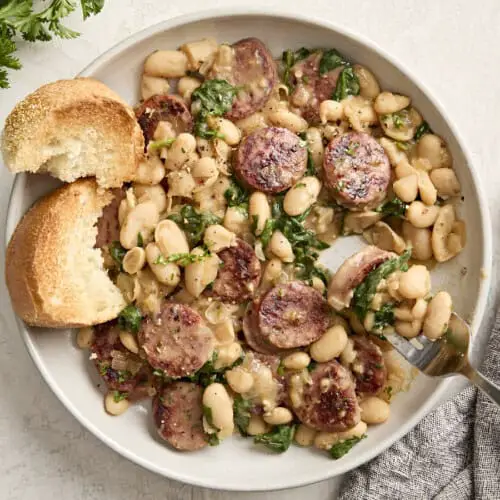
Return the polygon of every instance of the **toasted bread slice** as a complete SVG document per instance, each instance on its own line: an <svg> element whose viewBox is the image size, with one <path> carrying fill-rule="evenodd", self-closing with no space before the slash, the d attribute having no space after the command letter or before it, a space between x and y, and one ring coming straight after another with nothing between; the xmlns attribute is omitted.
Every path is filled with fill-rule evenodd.
<svg viewBox="0 0 500 500"><path fill-rule="evenodd" d="M95 177L101 187L119 187L125 182L133 180L138 164L144 156L144 138L133 111L118 95L101 82L88 78L77 78L73 80L61 80L43 86L16 105L6 120L1 146L5 164L13 172L47 172L67 183L83 177Z"/></svg>
<svg viewBox="0 0 500 500"><path fill-rule="evenodd" d="M99 189L95 181L88 179L66 185L38 201L25 215L17 227L8 245L6 260L6 279L14 311L29 325L47 327L76 327L97 324L116 318L126 304L121 292L112 282L103 266L103 259L100 248L95 248L97 232L96 224L105 206L114 199L112 192Z"/></svg>

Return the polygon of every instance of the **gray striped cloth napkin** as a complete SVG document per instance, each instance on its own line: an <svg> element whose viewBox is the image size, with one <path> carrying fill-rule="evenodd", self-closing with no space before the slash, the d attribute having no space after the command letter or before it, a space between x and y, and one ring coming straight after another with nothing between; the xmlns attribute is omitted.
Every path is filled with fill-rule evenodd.
<svg viewBox="0 0 500 500"><path fill-rule="evenodd" d="M468 387L454 398L439 407L422 420L410 433L377 458L348 474L343 482L339 500L394 500L398 499L411 500L463 500L467 499L490 500L500 500L500 409L485 396L472 387ZM498 312L481 372L500 385L500 313Z"/></svg>

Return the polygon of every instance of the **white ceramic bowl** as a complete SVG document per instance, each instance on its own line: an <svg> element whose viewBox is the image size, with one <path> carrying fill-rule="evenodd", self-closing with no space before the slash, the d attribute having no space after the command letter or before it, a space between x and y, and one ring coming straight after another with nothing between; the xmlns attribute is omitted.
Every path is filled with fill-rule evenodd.
<svg viewBox="0 0 500 500"><path fill-rule="evenodd" d="M227 440L223 445L191 454L175 452L158 439L151 423L149 403L136 406L119 418L109 416L103 411L102 395L94 368L83 353L76 348L70 331L65 332L28 328L19 321L19 329L34 361L50 387L68 409L84 426L118 453L151 470L168 477L191 484L227 490L270 490L298 486L322 480L347 471L373 458L411 429L445 392L447 384L421 376L416 379L409 393L398 395L393 404L391 418L388 424L369 429L368 437L341 460L332 461L323 453L294 446L284 455L268 454L254 448L250 440L235 438ZM393 89L410 96L435 131L446 139L454 159L455 168L462 183L465 202L459 209L467 224L469 242L463 253L456 259L439 267L433 274L433 282L438 286L445 286L452 294L458 312L471 319L476 329L482 316L490 280L481 278L481 269L489 276L491 264L491 239L487 208L468 154L459 140L456 131L442 109L417 80L374 44L325 21L267 11L258 12L247 9L222 9L168 20L138 33L100 57L83 71L82 75L98 78L110 86L132 104L136 102L142 63L146 55L157 48L174 48L187 41L207 36L230 42L250 36L261 38L277 56L286 48L311 47L334 47L351 59L365 65L375 73L384 89ZM42 194L53 189L57 182L44 176L19 175L14 185L8 218L7 233L8 238L23 213ZM359 239L351 237L340 240L322 259L334 271L344 258L359 248Z"/></svg>

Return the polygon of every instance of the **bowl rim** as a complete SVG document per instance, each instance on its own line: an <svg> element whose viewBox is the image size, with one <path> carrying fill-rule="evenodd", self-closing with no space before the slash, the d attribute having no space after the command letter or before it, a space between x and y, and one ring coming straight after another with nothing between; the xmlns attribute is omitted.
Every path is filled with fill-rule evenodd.
<svg viewBox="0 0 500 500"><path fill-rule="evenodd" d="M483 319L491 282L492 256L492 234L490 216L484 189L471 157L462 137L440 102L421 81L397 59L368 38L334 22L298 12L287 13L274 8L237 6L207 9L192 13L175 16L152 25L134 33L113 46L91 62L76 77L90 77L101 67L110 63L113 58L134 45L161 32L195 22L221 18L240 17L253 17L276 18L318 26L333 31L346 38L368 47L396 68L416 86L426 97L445 121L463 153L478 196L480 218L483 226L484 246L482 256L484 275L474 315L473 326L478 328ZM33 342L24 322L14 315L18 327L30 356L50 389L72 415L90 432L109 447L122 456L146 469L165 477L191 485L213 489L219 489L216 484L198 479L194 476L161 469L154 463L132 452L109 437L96 426L89 422L70 402L46 368ZM403 424L390 438L375 444L361 455L359 461L355 467L343 465L339 460L336 470L320 470L306 480L297 480L285 475L279 483L273 485L272 490L280 490L308 485L337 476L362 465L380 454L410 431L436 404L445 393L451 382L451 378L441 380L431 395L414 415ZM17 186L25 174L17 174L13 183L8 205L5 229L5 245L14 228L12 210L12 201L17 191ZM223 486L225 491L270 491L268 487L245 484L229 483Z"/></svg>

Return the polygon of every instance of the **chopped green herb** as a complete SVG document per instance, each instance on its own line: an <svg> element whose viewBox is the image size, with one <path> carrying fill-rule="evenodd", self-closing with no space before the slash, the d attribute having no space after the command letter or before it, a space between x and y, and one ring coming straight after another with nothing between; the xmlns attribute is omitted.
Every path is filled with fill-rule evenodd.
<svg viewBox="0 0 500 500"><path fill-rule="evenodd" d="M393 124L396 129L401 129L404 125L404 121L403 117L399 114L398 113L394 113L393 116Z"/></svg>
<svg viewBox="0 0 500 500"><path fill-rule="evenodd" d="M285 366L283 364L282 360L281 360L279 365L277 369L277 374L280 376L284 376L285 374Z"/></svg>
<svg viewBox="0 0 500 500"><path fill-rule="evenodd" d="M360 91L360 86L359 81L353 70L352 66L346 66L342 71L339 76L337 81L335 90L333 94L332 99L336 101L340 101L351 95L358 95Z"/></svg>
<svg viewBox="0 0 500 500"><path fill-rule="evenodd" d="M218 356L217 351L213 351L212 359L207 361L196 373L188 377L184 377L184 379L197 383L204 387L216 382L221 383L225 383L225 372L241 364L244 359L244 354L239 358L230 366L217 369L214 366Z"/></svg>
<svg viewBox="0 0 500 500"><path fill-rule="evenodd" d="M365 318L377 289L378 285L382 279L386 279L389 275L398 270L406 271L408 268L408 261L411 255L411 249L407 249L402 255L388 260L382 263L369 273L362 283L356 287L352 302L354 311L360 320L364 321Z"/></svg>
<svg viewBox="0 0 500 500"><path fill-rule="evenodd" d="M197 255L192 253L179 253L173 254L166 258L160 254L154 262L154 264L162 265L166 265L169 263L175 263L183 267L195 262L203 261L206 257L210 255L209 252L205 252L205 253L201 255Z"/></svg>
<svg viewBox="0 0 500 500"><path fill-rule="evenodd" d="M132 377L132 373L130 371L126 370L119 370L117 371L118 375L118 381L119 383L123 383L128 380Z"/></svg>
<svg viewBox="0 0 500 500"><path fill-rule="evenodd" d="M243 397L238 393L234 398L233 402L233 406L234 422L242 436L246 436L249 423L251 416L250 410L253 406L251 402Z"/></svg>
<svg viewBox="0 0 500 500"><path fill-rule="evenodd" d="M393 390L392 386L387 386L384 391L387 394L389 401L392 399L393 395Z"/></svg>
<svg viewBox="0 0 500 500"><path fill-rule="evenodd" d="M243 209L248 213L248 202L250 194L247 189L243 186L233 177L230 187L225 190L224 195L226 200L229 207L235 207Z"/></svg>
<svg viewBox="0 0 500 500"><path fill-rule="evenodd" d="M121 311L118 317L118 324L121 329L130 331L136 333L139 331L142 320L142 316L139 308L134 305L130 304L125 308Z"/></svg>
<svg viewBox="0 0 500 500"><path fill-rule="evenodd" d="M348 453L352 448L355 445L367 437L366 434L360 437L354 437L341 442L334 445L330 448L329 452L332 458L336 460L342 457Z"/></svg>
<svg viewBox="0 0 500 500"><path fill-rule="evenodd" d="M272 451L278 453L282 453L288 450L292 442L295 431L295 425L279 425L273 428L271 432L255 436L253 441L257 444L262 444Z"/></svg>
<svg viewBox="0 0 500 500"><path fill-rule="evenodd" d="M206 440L208 442L209 446L216 446L220 444L220 441L216 433L212 433L214 434L205 434Z"/></svg>
<svg viewBox="0 0 500 500"><path fill-rule="evenodd" d="M308 57L313 51L309 49L303 47L295 51L288 49L282 53L282 62L283 80L286 85L290 87L292 86L291 77L291 70L294 65L298 62Z"/></svg>
<svg viewBox="0 0 500 500"><path fill-rule="evenodd" d="M376 331L380 331L384 328L389 325L393 325L395 320L394 311L394 305L391 303L383 304L379 310L375 312L374 317L374 322L372 330Z"/></svg>
<svg viewBox="0 0 500 500"><path fill-rule="evenodd" d="M307 367L308 372L312 372L316 367L318 363L316 361L312 360L311 361Z"/></svg>
<svg viewBox="0 0 500 500"><path fill-rule="evenodd" d="M409 205L405 203L400 199L396 197L380 205L375 211L381 213L385 216L391 216L404 217L407 209Z"/></svg>
<svg viewBox="0 0 500 500"><path fill-rule="evenodd" d="M199 109L196 115L194 130L195 135L202 138L209 139L222 136L219 132L209 128L207 122L208 116L222 116L232 108L234 99L240 89L233 86L225 80L217 79L203 81L202 85L194 90L191 97L193 103L198 105Z"/></svg>
<svg viewBox="0 0 500 500"><path fill-rule="evenodd" d="M354 156L356 152L357 149L359 148L360 144L359 142L352 142L354 143L350 143L348 148L345 149L345 153L350 156Z"/></svg>
<svg viewBox="0 0 500 500"><path fill-rule="evenodd" d="M321 76L341 66L348 64L344 57L335 49L330 49L323 52L319 65L319 73Z"/></svg>
<svg viewBox="0 0 500 500"><path fill-rule="evenodd" d="M138 247L142 247L144 246L144 242L143 237L141 232L139 232L137 236L137 245Z"/></svg>
<svg viewBox="0 0 500 500"><path fill-rule="evenodd" d="M221 219L218 217L208 212L197 212L192 205L184 205L181 209L179 213L172 214L167 217L170 220L174 221L185 233L191 246L196 246L202 239L206 228L210 225L221 223Z"/></svg>
<svg viewBox="0 0 500 500"><path fill-rule="evenodd" d="M210 407L203 405L203 414L207 422L215 431L219 432L221 430L213 424L213 419L212 410Z"/></svg>
<svg viewBox="0 0 500 500"><path fill-rule="evenodd" d="M147 146L151 149L157 149L168 148L175 142L176 138L169 138L165 139L156 141L150 141Z"/></svg>
<svg viewBox="0 0 500 500"><path fill-rule="evenodd" d="M415 141L419 141L420 138L425 134L432 133L432 131L429 125L426 121L423 121L417 128L415 134L413 138Z"/></svg>
<svg viewBox="0 0 500 500"><path fill-rule="evenodd" d="M109 251L110 255L114 261L118 264L118 265L122 270L122 265L123 259L127 251L125 248L123 248L119 241L113 241L109 247Z"/></svg>
<svg viewBox="0 0 500 500"><path fill-rule="evenodd" d="M117 390L113 391L113 401L117 403L125 399L127 399L128 395L128 393L126 392L115 391Z"/></svg>
<svg viewBox="0 0 500 500"><path fill-rule="evenodd" d="M408 150L410 146L408 142L400 141L395 141L396 146L399 150L406 151Z"/></svg>

